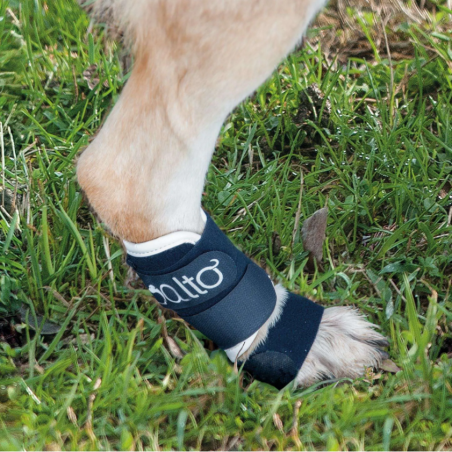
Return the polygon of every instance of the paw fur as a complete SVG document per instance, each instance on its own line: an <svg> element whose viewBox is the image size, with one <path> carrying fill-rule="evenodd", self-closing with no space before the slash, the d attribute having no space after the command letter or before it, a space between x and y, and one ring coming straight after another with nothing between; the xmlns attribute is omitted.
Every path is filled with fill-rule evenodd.
<svg viewBox="0 0 452 452"><path fill-rule="evenodd" d="M348 307L333 307L325 309L318 333L311 349L306 359L298 373L295 382L296 386L309 386L320 380L344 378L356 378L363 375L367 367L373 367L378 368L382 360L388 357L387 353L379 348L388 346L388 340L377 331L377 326L367 321L364 315L360 314L358 310Z"/></svg>

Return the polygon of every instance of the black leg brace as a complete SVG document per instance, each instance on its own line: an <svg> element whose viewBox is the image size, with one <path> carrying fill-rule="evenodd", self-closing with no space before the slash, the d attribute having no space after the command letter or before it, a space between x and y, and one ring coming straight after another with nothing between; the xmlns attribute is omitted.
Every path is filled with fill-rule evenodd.
<svg viewBox="0 0 452 452"><path fill-rule="evenodd" d="M273 284L266 272L235 247L208 215L206 225L200 240L194 244L184 243L150 256L139 253L128 254L127 262L138 274L161 305L172 310L213 341L221 348L226 350L239 345L258 331L274 312L277 298ZM266 340L256 348L243 366L257 379L281 388L294 380L314 341L323 313L323 308L306 298L290 293L276 323L269 330Z"/></svg>

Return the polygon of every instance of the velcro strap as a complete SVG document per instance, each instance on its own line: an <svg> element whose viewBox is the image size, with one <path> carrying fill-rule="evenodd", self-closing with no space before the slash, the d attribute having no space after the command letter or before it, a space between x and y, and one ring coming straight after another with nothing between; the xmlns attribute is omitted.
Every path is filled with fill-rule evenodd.
<svg viewBox="0 0 452 452"><path fill-rule="evenodd" d="M198 314L184 317L186 321L199 330L210 339L214 341L220 348L225 349L232 347L251 336L270 316L273 311L276 301L276 294L272 282L264 270L254 264L250 264L247 269L242 279L238 284L228 295L215 305Z"/></svg>
<svg viewBox="0 0 452 452"><path fill-rule="evenodd" d="M257 347L246 361L244 368L260 381L266 382L278 388L282 388L295 378L309 353L318 331L324 311L323 307L300 295L289 293L281 314L274 326L269 329L266 340Z"/></svg>

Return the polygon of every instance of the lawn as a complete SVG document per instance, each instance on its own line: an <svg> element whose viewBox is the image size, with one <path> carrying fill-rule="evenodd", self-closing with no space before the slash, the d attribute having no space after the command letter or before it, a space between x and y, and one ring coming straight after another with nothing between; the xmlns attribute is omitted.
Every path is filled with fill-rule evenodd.
<svg viewBox="0 0 452 452"><path fill-rule="evenodd" d="M326 382L307 389L275 389L252 379L229 364L223 352L178 319L160 311L150 295L125 264L122 248L88 209L75 179L74 159L94 135L117 98L128 76L123 47L107 38L104 26L94 26L74 2L67 0L6 0L0 4L0 252L0 450L210 449L217 450L288 450L311 449L344 450L452 450L452 33L452 13L445 2L397 3L377 11L364 6L331 6L309 31L303 47L288 57L269 80L251 98L239 106L225 122L208 176L203 204L234 242L289 288L314 299L325 306L352 305L360 308L390 339L389 357L384 370L369 369L363 379ZM322 265L311 269L299 229L303 221L325 205L329 211Z"/></svg>

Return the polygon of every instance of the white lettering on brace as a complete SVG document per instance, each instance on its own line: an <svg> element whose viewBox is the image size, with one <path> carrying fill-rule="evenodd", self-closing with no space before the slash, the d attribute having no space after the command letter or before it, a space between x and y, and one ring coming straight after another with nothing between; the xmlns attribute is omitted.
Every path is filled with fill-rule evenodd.
<svg viewBox="0 0 452 452"><path fill-rule="evenodd" d="M209 261L214 263L214 265L203 268L197 274L195 278L184 275L182 278L182 282L175 277L171 278L177 285L182 290L192 299L199 298L198 294L203 295L208 293L208 290L204 290L198 287L193 281L195 279L199 286L205 289L214 289L222 284L224 277L221 271L217 268L220 263L218 259L212 259ZM159 295L164 301L157 300L163 305L167 305L168 301L172 303L179 303L183 301L189 301L189 298L183 298L175 288L168 284L161 284L158 288L152 285L149 286L149 290L153 293L154 296ZM201 276L208 271L212 271L219 277L215 284L209 285L201 281ZM174 300L165 291L165 289L170 290L178 297ZM198 293L196 294L190 292L186 286L187 284Z"/></svg>
<svg viewBox="0 0 452 452"><path fill-rule="evenodd" d="M223 280L223 274L217 269L216 268L219 264L219 260L215 259L212 259L211 262L215 262L217 263L213 266L204 268L197 274L196 279L199 285L206 289L211 289L215 288L219 286ZM212 271L216 272L219 277L218 282L213 285L207 285L201 281L201 276L205 271L209 271L210 270L214 270Z"/></svg>
<svg viewBox="0 0 452 452"><path fill-rule="evenodd" d="M187 283L200 294L204 294L208 293L208 292L197 287L193 282L194 278L192 277L188 278L185 276L184 276L182 281L184 284Z"/></svg>
<svg viewBox="0 0 452 452"><path fill-rule="evenodd" d="M160 290L168 301L175 303L179 303L182 301L187 301L190 299L186 299L180 296L178 292L171 286L166 284L161 284L160 286ZM167 288L174 292L178 298L175 300L171 299L168 294L164 292L164 288Z"/></svg>

